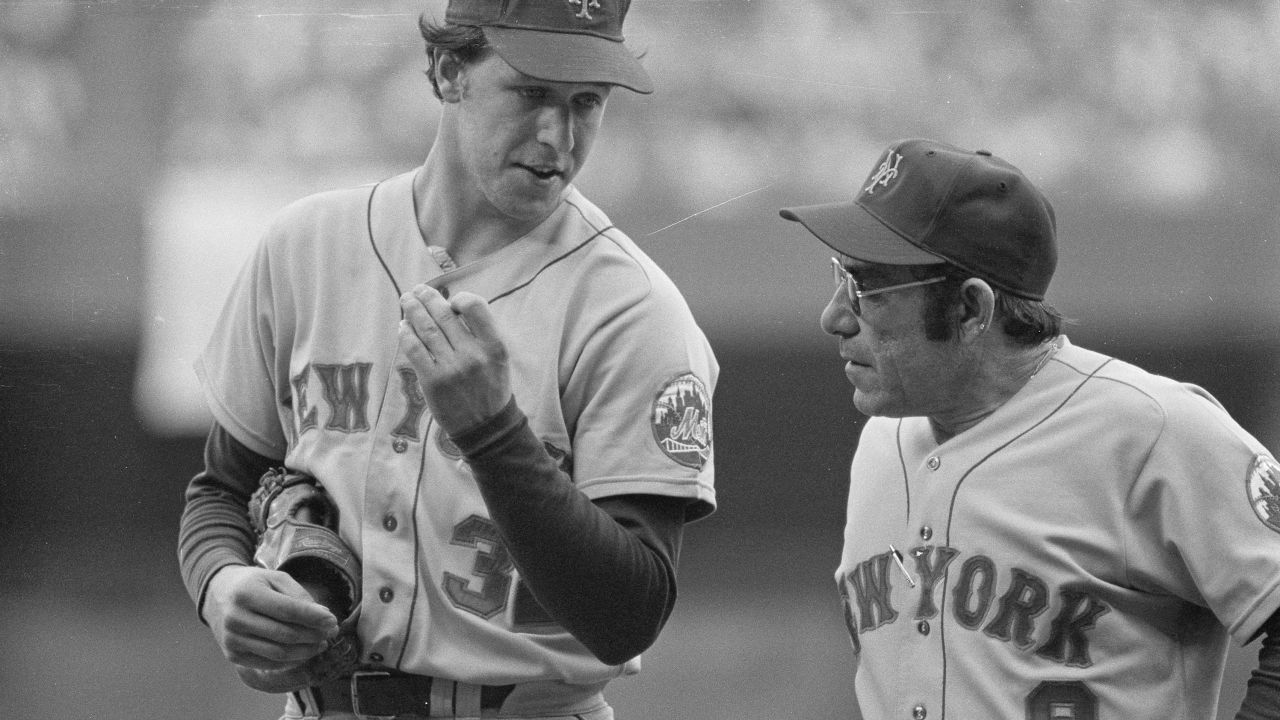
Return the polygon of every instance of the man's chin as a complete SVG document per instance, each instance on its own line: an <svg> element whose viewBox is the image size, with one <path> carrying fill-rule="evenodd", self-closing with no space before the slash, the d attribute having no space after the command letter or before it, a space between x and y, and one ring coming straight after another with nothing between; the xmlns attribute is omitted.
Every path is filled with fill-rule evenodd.
<svg viewBox="0 0 1280 720"><path fill-rule="evenodd" d="M558 184L539 185L522 188L521 192L511 194L507 197L502 209L507 216L523 221L536 222L546 218L561 202L567 191L567 186Z"/></svg>
<svg viewBox="0 0 1280 720"><path fill-rule="evenodd" d="M855 388L853 395L853 403L856 410L865 415L873 417L876 413L876 406L866 394Z"/></svg>
<svg viewBox="0 0 1280 720"><path fill-rule="evenodd" d="M870 417L904 417L907 413L902 412L901 408L896 408L884 398L859 390L855 388L853 395L853 402L856 409L861 413Z"/></svg>

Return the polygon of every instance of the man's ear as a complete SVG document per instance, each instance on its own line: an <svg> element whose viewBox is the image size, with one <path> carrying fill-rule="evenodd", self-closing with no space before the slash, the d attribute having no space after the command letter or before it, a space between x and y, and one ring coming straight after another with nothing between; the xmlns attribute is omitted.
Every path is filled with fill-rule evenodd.
<svg viewBox="0 0 1280 720"><path fill-rule="evenodd" d="M463 97L465 83L465 65L453 51L437 49L434 67L435 79L441 98L445 102L457 102Z"/></svg>
<svg viewBox="0 0 1280 720"><path fill-rule="evenodd" d="M991 328L995 310L995 292L986 281L978 278L969 278L961 285L960 294L963 309L959 322L961 338L977 338Z"/></svg>

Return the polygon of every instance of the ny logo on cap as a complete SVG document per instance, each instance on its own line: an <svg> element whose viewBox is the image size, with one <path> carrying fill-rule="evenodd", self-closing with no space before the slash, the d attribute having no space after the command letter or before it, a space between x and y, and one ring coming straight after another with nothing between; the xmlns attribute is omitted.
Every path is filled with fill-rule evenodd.
<svg viewBox="0 0 1280 720"><path fill-rule="evenodd" d="M570 7L580 8L579 12L574 17L585 19L592 19L589 9L597 9L601 7L598 0L589 0L589 2L584 2L584 0L568 0Z"/></svg>
<svg viewBox="0 0 1280 720"><path fill-rule="evenodd" d="M898 166L903 156L897 152L891 151L876 171L869 179L871 183L863 190L868 194L874 194L874 190L876 186L887 187L888 183L898 175Z"/></svg>

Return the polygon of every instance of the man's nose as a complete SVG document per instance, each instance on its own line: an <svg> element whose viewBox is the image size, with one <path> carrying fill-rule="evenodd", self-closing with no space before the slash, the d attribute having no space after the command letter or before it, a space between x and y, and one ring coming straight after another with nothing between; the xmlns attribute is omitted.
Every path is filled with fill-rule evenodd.
<svg viewBox="0 0 1280 720"><path fill-rule="evenodd" d="M566 154L574 148L574 120L572 112L567 108L556 106L549 106L542 109L538 119L538 141Z"/></svg>
<svg viewBox="0 0 1280 720"><path fill-rule="evenodd" d="M832 335L844 337L856 335L860 328L859 321L846 294L842 288L836 288L820 317L820 324L823 331Z"/></svg>

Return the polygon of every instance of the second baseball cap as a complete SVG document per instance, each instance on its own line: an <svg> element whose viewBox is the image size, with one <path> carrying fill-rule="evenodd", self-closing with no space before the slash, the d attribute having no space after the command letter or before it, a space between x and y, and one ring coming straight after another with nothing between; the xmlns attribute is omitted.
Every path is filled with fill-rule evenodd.
<svg viewBox="0 0 1280 720"><path fill-rule="evenodd" d="M947 261L1011 294L1033 300L1043 300L1057 263L1055 216L1049 201L1015 166L985 150L971 151L927 139L905 139L890 145L849 201L781 209L781 217L802 223L812 234L839 252L865 262L888 264L932 264Z"/></svg>
<svg viewBox="0 0 1280 720"><path fill-rule="evenodd" d="M494 50L512 67L528 76L548 81L615 84L646 95L654 90L646 71L624 43L622 27L631 0L449 0L445 17L446 22L480 27Z"/></svg>

